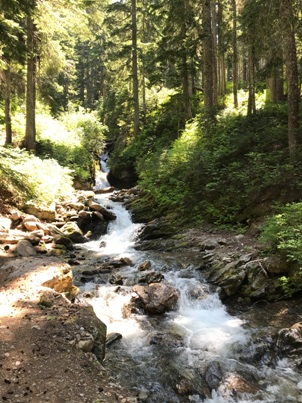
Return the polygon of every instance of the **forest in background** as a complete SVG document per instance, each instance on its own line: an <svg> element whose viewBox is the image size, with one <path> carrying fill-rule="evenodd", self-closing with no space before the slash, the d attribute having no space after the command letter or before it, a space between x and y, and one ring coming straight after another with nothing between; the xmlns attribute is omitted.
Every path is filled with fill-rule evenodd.
<svg viewBox="0 0 302 403"><path fill-rule="evenodd" d="M193 225L205 222L244 228L269 216L263 236L290 259L302 262L301 246L302 210L300 202L302 193L300 102L302 63L302 2L298 0L203 0L197 2L190 0L132 0L116 1L94 0L1 0L0 39L1 116L0 183L2 195L18 204L32 198L44 204L69 192L73 185L88 186L93 183L94 170L104 143L110 144L110 174L120 185L129 186L138 182L142 198L131 208L145 220L165 216L170 222Z"/></svg>

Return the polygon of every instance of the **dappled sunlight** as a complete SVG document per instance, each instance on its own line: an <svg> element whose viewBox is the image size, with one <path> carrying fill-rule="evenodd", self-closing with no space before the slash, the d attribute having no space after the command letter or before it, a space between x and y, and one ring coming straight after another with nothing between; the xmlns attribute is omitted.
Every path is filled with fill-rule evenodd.
<svg viewBox="0 0 302 403"><path fill-rule="evenodd" d="M234 96L232 92L225 95L224 103L225 107L222 112L218 116L218 120L228 115L247 115L248 107L248 95L249 97L248 91L242 89L238 91L238 108L234 108ZM257 92L255 95L256 99L256 109L260 109L264 107L266 102L266 91L261 92Z"/></svg>
<svg viewBox="0 0 302 403"><path fill-rule="evenodd" d="M64 269L67 270L67 266L58 260L52 260L48 257L38 259L22 258L13 260L12 262L8 261L5 265L2 266L2 270L9 269L9 273L8 277L2 286L2 289L6 291L0 293L0 318L11 317L17 317L23 315L23 311L31 307L32 302L34 307L38 302L40 297L40 292L46 289L42 284L57 276L58 278Z"/></svg>

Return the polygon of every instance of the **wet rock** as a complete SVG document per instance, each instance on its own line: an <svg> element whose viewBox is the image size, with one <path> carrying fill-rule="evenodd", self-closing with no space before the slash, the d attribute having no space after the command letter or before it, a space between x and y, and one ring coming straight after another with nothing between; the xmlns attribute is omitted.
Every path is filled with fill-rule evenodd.
<svg viewBox="0 0 302 403"><path fill-rule="evenodd" d="M246 277L247 273L246 269L242 266L238 267L238 259L237 261L233 261L222 268L215 271L211 269L205 276L208 281L209 282L216 285L220 287L222 291L222 296L223 294L227 297L234 295L239 289Z"/></svg>
<svg viewBox="0 0 302 403"><path fill-rule="evenodd" d="M178 301L179 296L179 292L172 286L158 283L154 283L147 286L137 285L133 287L133 291L137 294L145 310L151 313L155 313L159 314L167 311L175 309Z"/></svg>
<svg viewBox="0 0 302 403"><path fill-rule="evenodd" d="M114 220L116 219L116 215L115 214L104 207L102 206L98 203L92 200L89 201L89 206L91 209L92 210L99 212L106 218L109 220Z"/></svg>
<svg viewBox="0 0 302 403"><path fill-rule="evenodd" d="M207 298L209 294L209 291L207 286L202 284L198 285L194 285L191 289L189 289L188 293L190 297L191 298L197 300L203 300Z"/></svg>
<svg viewBox="0 0 302 403"><path fill-rule="evenodd" d="M121 259L120 257L120 261L122 264L123 265L133 266L133 262L130 258L126 257L122 257Z"/></svg>
<svg viewBox="0 0 302 403"><path fill-rule="evenodd" d="M284 355L300 355L301 357L302 351L302 322L296 322L292 327L288 328L281 329L278 334L277 345L278 351Z"/></svg>
<svg viewBox="0 0 302 403"><path fill-rule="evenodd" d="M170 348L168 349L183 347L185 343L184 342L184 335L179 334L175 333L169 333L165 334L161 333L158 333L150 335L149 340L150 345L159 345L165 348Z"/></svg>
<svg viewBox="0 0 302 403"><path fill-rule="evenodd" d="M122 334L118 333L111 333L107 335L106 340L106 346L108 346L121 339L122 339Z"/></svg>
<svg viewBox="0 0 302 403"><path fill-rule="evenodd" d="M242 396L245 394L256 394L258 390L258 387L242 376L236 373L228 373L223 379L221 384L218 389L220 394L225 397L235 397Z"/></svg>
<svg viewBox="0 0 302 403"><path fill-rule="evenodd" d="M272 280L268 276L266 272L261 263L256 262L245 266L248 270L247 273L247 286L243 287L243 295L249 298L256 299L265 298L267 291L271 288L272 284Z"/></svg>
<svg viewBox="0 0 302 403"><path fill-rule="evenodd" d="M185 368L178 366L175 370L175 374L172 375L174 379L176 392L180 395L191 396L198 395L198 399L203 401L205 399L210 397L210 391L203 378L202 379L196 371ZM190 397L188 401L191 401Z"/></svg>
<svg viewBox="0 0 302 403"><path fill-rule="evenodd" d="M148 284L155 283L159 283L164 279L164 275L162 273L158 272L150 272L140 277L141 278L137 281L140 283L144 283Z"/></svg>
<svg viewBox="0 0 302 403"><path fill-rule="evenodd" d="M211 390L216 390L218 387L223 377L223 375L221 367L219 362L212 362L206 367L204 376L207 384Z"/></svg>
<svg viewBox="0 0 302 403"><path fill-rule="evenodd" d="M119 285L123 285L123 279L121 275L117 274L113 274L109 279L109 283L112 284Z"/></svg>
<svg viewBox="0 0 302 403"><path fill-rule="evenodd" d="M138 271L145 271L150 269L151 267L151 262L149 261L145 261L141 263L137 268Z"/></svg>

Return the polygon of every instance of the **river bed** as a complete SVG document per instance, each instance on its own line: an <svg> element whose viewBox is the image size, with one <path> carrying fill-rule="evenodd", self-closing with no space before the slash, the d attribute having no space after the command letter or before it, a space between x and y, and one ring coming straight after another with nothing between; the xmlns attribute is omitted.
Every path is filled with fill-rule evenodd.
<svg viewBox="0 0 302 403"><path fill-rule="evenodd" d="M93 307L97 315L107 326L107 333L119 333L122 338L108 346L104 366L110 368L119 382L137 395L139 400L151 403L203 402L210 403L269 403L302 402L302 381L301 374L293 365L289 359L280 359L270 352L272 334L276 334L277 320L288 313L284 304L273 318L266 306L257 305L252 309L239 311L237 315L230 314L219 298L218 294L213 292L191 262L189 255L151 251L143 252L135 249L135 241L140 225L132 222L130 213L119 203L111 201L108 195L96 196L96 201L114 212L118 218L111 222L107 234L98 240L85 244L86 251L92 253L98 262L114 259L129 258L133 264L114 271L122 277L122 285L111 284L107 281L90 282L82 285L81 290L83 294L92 293L87 300ZM125 307L129 306L134 295L132 288L141 279L137 267L144 261L150 261L152 271L162 273L164 277L163 281L176 287L180 294L179 302L176 310L159 315L148 315L143 312L136 312L125 315Z"/></svg>

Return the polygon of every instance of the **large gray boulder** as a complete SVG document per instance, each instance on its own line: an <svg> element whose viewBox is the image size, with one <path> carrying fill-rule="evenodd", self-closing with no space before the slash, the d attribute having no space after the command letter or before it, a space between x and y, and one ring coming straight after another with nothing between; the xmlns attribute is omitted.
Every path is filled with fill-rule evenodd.
<svg viewBox="0 0 302 403"><path fill-rule="evenodd" d="M33 256L35 256L37 253L34 248L30 241L26 240L20 240L17 245L17 250L18 254L24 257Z"/></svg>
<svg viewBox="0 0 302 403"><path fill-rule="evenodd" d="M172 286L159 283L156 283L148 285L135 285L132 290L137 294L140 301L143 307L146 311L151 313L160 314L167 311L172 310L176 308L179 296L179 293L176 288L172 287Z"/></svg>

